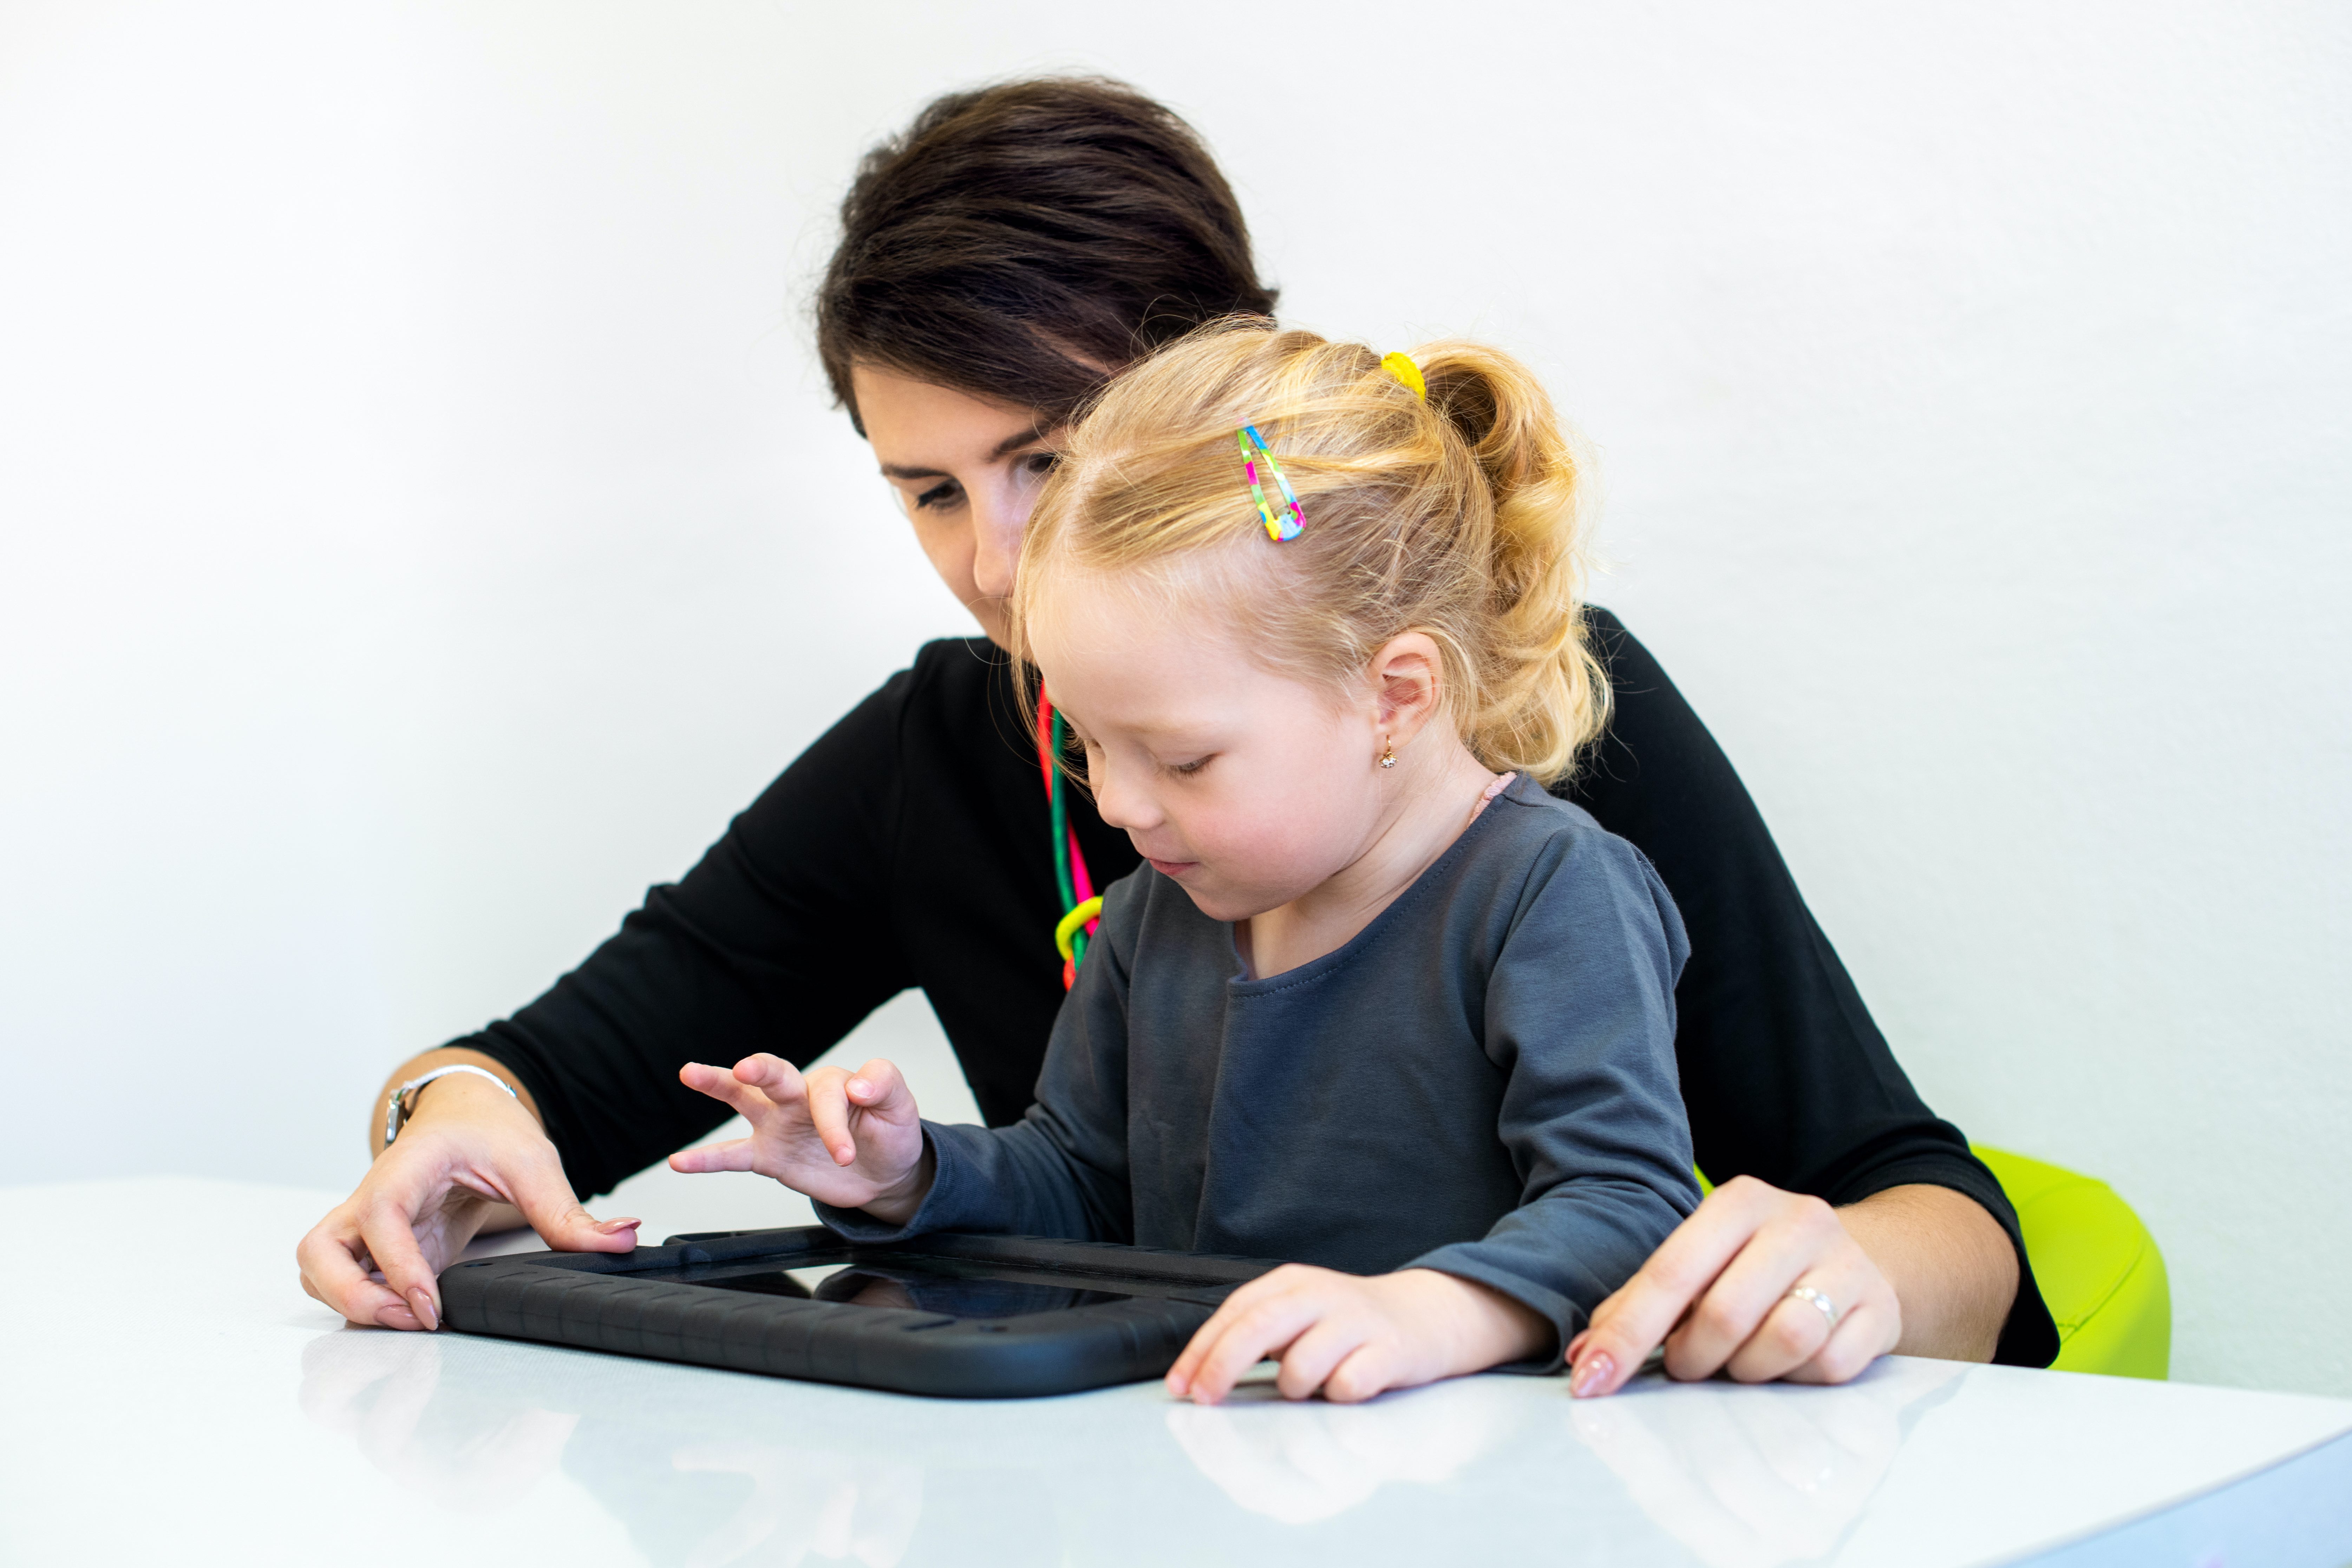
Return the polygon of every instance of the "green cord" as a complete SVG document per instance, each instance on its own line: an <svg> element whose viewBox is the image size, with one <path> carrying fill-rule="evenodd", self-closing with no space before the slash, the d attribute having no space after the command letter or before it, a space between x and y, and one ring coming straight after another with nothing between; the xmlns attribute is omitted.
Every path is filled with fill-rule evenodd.
<svg viewBox="0 0 2352 1568"><path fill-rule="evenodd" d="M1066 747L1064 719L1057 709L1052 716L1050 737L1052 761L1049 793L1054 856L1057 887L1065 913L1077 904L1069 856L1069 832L1064 792L1065 782L1061 764ZM1072 936L1073 963L1083 960L1087 946L1087 936L1082 930Z"/></svg>

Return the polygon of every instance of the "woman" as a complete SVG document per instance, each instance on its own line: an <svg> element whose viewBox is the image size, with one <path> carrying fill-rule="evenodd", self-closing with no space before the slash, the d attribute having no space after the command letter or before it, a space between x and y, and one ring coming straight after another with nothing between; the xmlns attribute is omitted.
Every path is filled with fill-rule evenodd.
<svg viewBox="0 0 2352 1568"><path fill-rule="evenodd" d="M1022 528L1060 428L1116 369L1209 319L1274 310L1231 191L1188 126L1118 84L1048 79L948 96L866 160L844 205L845 234L819 293L819 348L834 389L900 497L932 565L987 637L934 643L794 761L678 884L657 889L583 965L512 1018L395 1069L370 1113L371 1172L298 1249L306 1289L357 1322L437 1327L435 1275L476 1231L528 1222L553 1248L626 1250L635 1222L593 1219L580 1202L710 1130L726 1110L678 1083L679 1064L770 1051L804 1064L908 986L923 988L992 1125L1025 1109L1066 979L1052 935L1069 905L1137 866L1136 852L1075 792L1050 805L1036 738L1021 727L1003 615ZM1617 697L1611 725L1569 795L1649 855L1688 922L1694 953L1678 989L1677 1059L1701 1169L1719 1186L1591 1324L1580 1364L1605 1355L1614 1388L1662 1342L1674 1375L1843 1381L1885 1351L2045 1364L2057 1348L2005 1198L1958 1134L1919 1102L1807 909L1731 766L1647 652L1611 615L1595 611L1592 629ZM1836 1333L1847 1314L1871 1332Z"/></svg>

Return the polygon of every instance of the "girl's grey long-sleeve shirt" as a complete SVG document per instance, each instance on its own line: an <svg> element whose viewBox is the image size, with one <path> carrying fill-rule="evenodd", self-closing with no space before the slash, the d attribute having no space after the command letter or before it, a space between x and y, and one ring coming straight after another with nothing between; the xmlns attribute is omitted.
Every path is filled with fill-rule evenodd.
<svg viewBox="0 0 2352 1568"><path fill-rule="evenodd" d="M1667 890L1638 850L1520 777L1392 904L1339 950L1262 980L1245 977L1229 925L1203 915L1178 884L1145 866L1107 891L1100 928L1055 1026L1030 1111L1010 1128L924 1124L938 1175L922 1206L904 1228L820 1205L826 1224L853 1239L885 1240L946 1229L1099 1240L1299 1261L1364 1274L1425 1267L1486 1284L1537 1311L1559 1337L1533 1364L1556 1364L1561 1345L1696 1205L1690 1136L1675 1073L1674 990L1689 946Z"/></svg>

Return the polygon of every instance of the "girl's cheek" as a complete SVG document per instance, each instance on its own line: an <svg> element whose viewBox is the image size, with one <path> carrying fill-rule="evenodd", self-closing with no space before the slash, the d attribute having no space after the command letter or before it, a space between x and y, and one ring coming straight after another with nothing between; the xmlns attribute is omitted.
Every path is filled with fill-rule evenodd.
<svg viewBox="0 0 2352 1568"><path fill-rule="evenodd" d="M1209 788L1169 803L1169 815L1191 853L1213 869L1222 882L1297 894L1339 872L1360 843L1369 812L1376 809L1373 792L1360 780L1339 775L1325 756L1337 746L1309 747L1306 756L1284 758L1277 766L1230 768Z"/></svg>
<svg viewBox="0 0 2352 1568"><path fill-rule="evenodd" d="M1236 813L1208 826L1199 838L1187 837L1202 858L1235 880L1264 885L1314 884L1340 868L1323 863L1333 858L1311 800L1276 797L1256 809Z"/></svg>

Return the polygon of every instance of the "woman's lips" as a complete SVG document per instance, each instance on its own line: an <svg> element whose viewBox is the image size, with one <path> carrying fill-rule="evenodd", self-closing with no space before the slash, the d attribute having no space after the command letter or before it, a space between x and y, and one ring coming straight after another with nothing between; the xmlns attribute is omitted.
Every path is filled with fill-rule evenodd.
<svg viewBox="0 0 2352 1568"><path fill-rule="evenodd" d="M1163 860L1147 856L1146 861L1160 874L1173 878L1181 877L1183 873L1195 868L1199 862L1193 862Z"/></svg>

